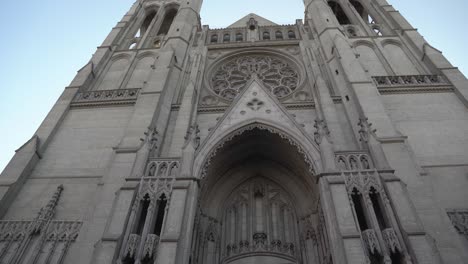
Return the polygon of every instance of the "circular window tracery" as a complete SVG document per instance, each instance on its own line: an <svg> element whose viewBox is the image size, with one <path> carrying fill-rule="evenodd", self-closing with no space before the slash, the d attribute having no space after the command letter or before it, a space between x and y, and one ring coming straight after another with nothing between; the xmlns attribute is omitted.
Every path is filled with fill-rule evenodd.
<svg viewBox="0 0 468 264"><path fill-rule="evenodd" d="M216 68L211 78L211 86L214 93L223 98L231 101L244 89L248 81L256 74L263 83L276 97L281 98L288 96L298 88L300 80L297 69L290 62L276 56L266 55L244 55L244 56L232 58L224 62Z"/></svg>

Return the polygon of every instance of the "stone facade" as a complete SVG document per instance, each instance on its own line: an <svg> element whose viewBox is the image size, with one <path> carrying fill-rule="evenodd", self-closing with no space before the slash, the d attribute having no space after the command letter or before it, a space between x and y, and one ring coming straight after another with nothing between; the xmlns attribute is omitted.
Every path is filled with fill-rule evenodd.
<svg viewBox="0 0 468 264"><path fill-rule="evenodd" d="M0 177L0 263L58 263L181 264L343 264L347 263L408 264L467 263L468 231L468 81L385 0L305 0L306 17L291 25L280 25L251 13L227 28L214 29L198 24L202 0L138 0L117 25L63 93L34 136L19 149Z"/></svg>

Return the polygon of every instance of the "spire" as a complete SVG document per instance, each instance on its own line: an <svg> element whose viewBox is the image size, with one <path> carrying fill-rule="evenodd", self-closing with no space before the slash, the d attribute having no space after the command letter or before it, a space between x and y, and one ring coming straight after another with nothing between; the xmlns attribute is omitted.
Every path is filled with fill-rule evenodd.
<svg viewBox="0 0 468 264"><path fill-rule="evenodd" d="M58 186L52 197L46 206L41 208L37 216L32 225L31 232L31 233L35 233L40 232L44 225L48 222L54 217L56 209L56 207L60 199L62 193L64 189L64 185L59 185L61 186Z"/></svg>

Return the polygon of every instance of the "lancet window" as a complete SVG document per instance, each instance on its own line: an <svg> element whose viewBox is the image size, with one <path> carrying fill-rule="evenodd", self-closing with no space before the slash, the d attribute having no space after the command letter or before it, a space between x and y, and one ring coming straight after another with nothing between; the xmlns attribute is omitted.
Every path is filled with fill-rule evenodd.
<svg viewBox="0 0 468 264"><path fill-rule="evenodd" d="M165 16L158 33L157 35L167 35L173 22L176 16L178 11L174 8L167 11L166 12Z"/></svg>
<svg viewBox="0 0 468 264"><path fill-rule="evenodd" d="M410 258L405 247L389 201L381 184L378 173L374 172L367 172L365 173L345 173L344 175L349 197L354 213L357 224L361 233L361 237L366 248L367 258L371 264L398 263L403 263Z"/></svg>
<svg viewBox="0 0 468 264"><path fill-rule="evenodd" d="M150 27L155 17L157 12L154 10L153 10L147 14L137 34L137 37L143 37L143 36Z"/></svg>
<svg viewBox="0 0 468 264"><path fill-rule="evenodd" d="M120 260L123 264L146 263L154 263L159 242L160 237L164 229L170 195L180 163L176 160L156 160L149 162L144 176L139 183L128 221L120 253Z"/></svg>
<svg viewBox="0 0 468 264"><path fill-rule="evenodd" d="M340 24L340 25L344 25L351 24L349 19L345 12L339 3L338 3L334 1L329 1L328 4L330 8L331 8L337 19Z"/></svg>

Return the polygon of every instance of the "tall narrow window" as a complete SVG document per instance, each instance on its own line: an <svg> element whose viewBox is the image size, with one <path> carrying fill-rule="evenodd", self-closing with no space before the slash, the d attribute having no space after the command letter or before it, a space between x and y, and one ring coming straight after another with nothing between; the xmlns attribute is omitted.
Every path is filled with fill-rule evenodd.
<svg viewBox="0 0 468 264"><path fill-rule="evenodd" d="M151 23L155 17L156 15L156 11L151 11L146 17L141 26L137 34L137 37L141 37L144 35L151 25Z"/></svg>
<svg viewBox="0 0 468 264"><path fill-rule="evenodd" d="M163 22L159 30L158 35L167 35L167 34L169 31L174 19L177 14L177 10L176 9L172 9L168 11L167 12Z"/></svg>
<svg viewBox="0 0 468 264"><path fill-rule="evenodd" d="M140 207L141 209L137 225L135 231L136 234L141 235L143 232L148 212L148 210L150 203L150 199L149 195L146 195L142 201L139 203L141 203Z"/></svg>
<svg viewBox="0 0 468 264"><path fill-rule="evenodd" d="M383 230L390 227L386 213L382 204L382 200L380 198L380 194L373 188L371 188L371 191L369 195L372 202L373 208L379 224L380 229Z"/></svg>
<svg viewBox="0 0 468 264"><path fill-rule="evenodd" d="M163 194L158 201L157 213L155 222L154 233L155 234L159 236L161 235L165 214L166 210L167 202L166 196Z"/></svg>
<svg viewBox="0 0 468 264"><path fill-rule="evenodd" d="M357 189L354 189L352 195L352 199L358 222L361 231L365 231L365 230L369 229L369 226L366 215L363 202L364 202L362 196Z"/></svg>
<svg viewBox="0 0 468 264"><path fill-rule="evenodd" d="M351 24L349 19L342 8L340 4L334 1L329 1L328 4L332 10L337 19L340 24L340 25L344 25Z"/></svg>
<svg viewBox="0 0 468 264"><path fill-rule="evenodd" d="M351 0L350 2L360 16L365 20L366 20L366 11L362 4L358 1L354 0Z"/></svg>

